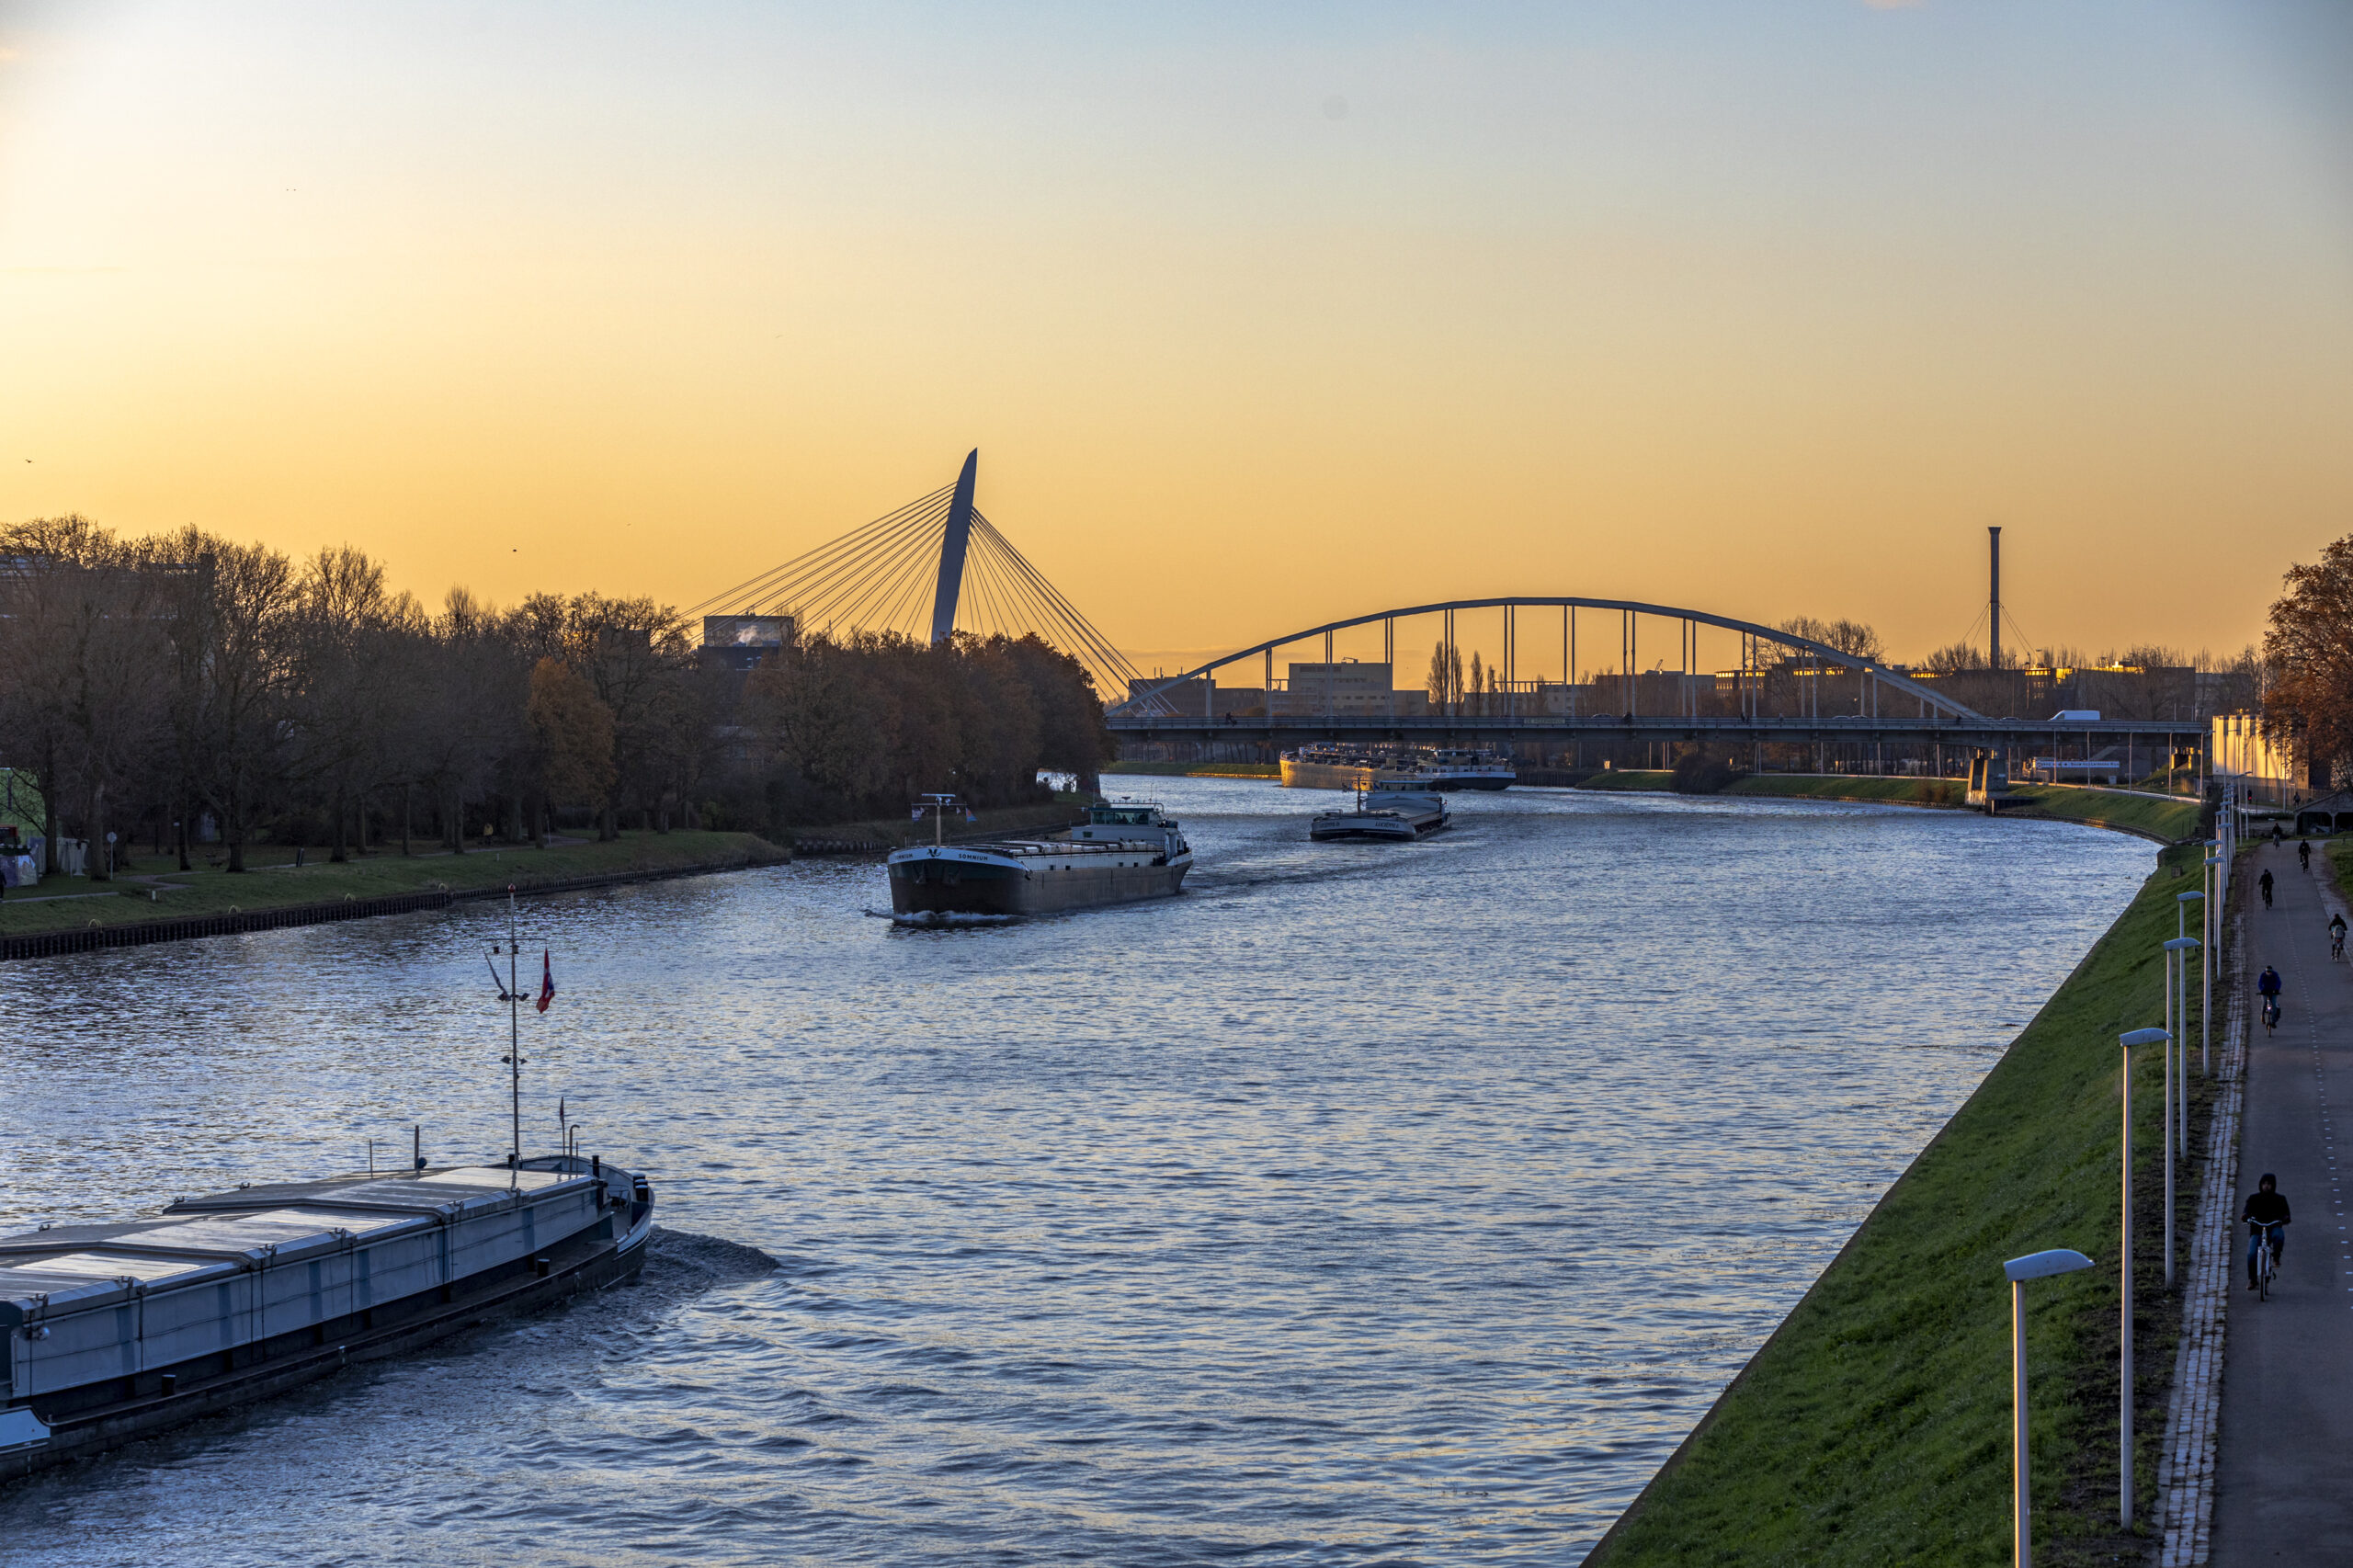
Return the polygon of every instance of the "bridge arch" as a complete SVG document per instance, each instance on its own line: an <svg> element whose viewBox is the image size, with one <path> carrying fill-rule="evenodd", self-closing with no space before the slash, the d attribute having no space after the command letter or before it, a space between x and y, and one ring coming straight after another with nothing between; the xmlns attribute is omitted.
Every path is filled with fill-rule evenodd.
<svg viewBox="0 0 2353 1568"><path fill-rule="evenodd" d="M1891 689L1961 722L1984 722L1984 716L1884 665L1784 631L1709 612L1630 600L1563 596L1513 596L1438 602L1379 611L1324 623L1236 651L1135 691L1110 711L1140 716L1175 712L1175 707L1163 693L1245 659L1271 654L1277 648L1365 625L1418 616L1489 608L1523 608L1611 610L1712 626L1797 650L1874 679Z"/></svg>

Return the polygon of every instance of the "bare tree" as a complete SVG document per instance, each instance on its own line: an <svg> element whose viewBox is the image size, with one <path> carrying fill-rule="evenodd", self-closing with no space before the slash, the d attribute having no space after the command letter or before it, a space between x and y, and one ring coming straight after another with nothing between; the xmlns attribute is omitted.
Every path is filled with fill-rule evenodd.
<svg viewBox="0 0 2353 1568"><path fill-rule="evenodd" d="M2262 655L2269 677L2262 697L2261 722L2266 737L2298 758L2316 783L2330 776L2342 777L2353 767L2353 535L2327 545L2317 563L2292 565L2285 576L2286 593L2272 605Z"/></svg>

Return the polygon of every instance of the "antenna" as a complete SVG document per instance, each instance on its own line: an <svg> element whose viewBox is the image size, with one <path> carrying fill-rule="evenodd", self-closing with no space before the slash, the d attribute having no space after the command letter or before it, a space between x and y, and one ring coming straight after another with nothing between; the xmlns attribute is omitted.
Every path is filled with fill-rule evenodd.
<svg viewBox="0 0 2353 1568"><path fill-rule="evenodd" d="M510 1156L510 1189L519 1187L520 1124L519 1101L519 1070L523 1062L519 1051L519 999L517 968L519 947L517 930L516 896L514 885L509 886L510 923L508 950L509 972L506 989L510 1014L510 1051L509 1054L512 1125L512 1143Z"/></svg>

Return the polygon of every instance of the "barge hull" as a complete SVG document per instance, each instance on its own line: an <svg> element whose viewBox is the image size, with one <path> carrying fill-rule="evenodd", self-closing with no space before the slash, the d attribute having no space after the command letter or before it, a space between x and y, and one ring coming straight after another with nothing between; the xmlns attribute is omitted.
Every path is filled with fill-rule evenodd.
<svg viewBox="0 0 2353 1568"><path fill-rule="evenodd" d="M893 913L900 915L1029 915L1104 906L1172 896L1180 892L1188 864L1111 867L1079 866L1064 870L1043 866L1017 874L973 876L969 867L960 867L954 882L892 866L890 877ZM935 862L909 862L913 868L928 868Z"/></svg>
<svg viewBox="0 0 2353 1568"><path fill-rule="evenodd" d="M1280 782L1283 787L1359 790L1370 789L1381 770L1370 766L1359 767L1297 760L1286 756L1280 762Z"/></svg>
<svg viewBox="0 0 2353 1568"><path fill-rule="evenodd" d="M538 1274L535 1260L521 1260L502 1278L479 1278L445 1294L437 1290L354 1313L347 1322L316 1325L300 1347L260 1347L263 1353L244 1365L222 1366L238 1358L233 1351L214 1355L187 1368L158 1369L175 1376L177 1388L74 1410L51 1423L49 1440L0 1453L0 1480L15 1479L170 1429L181 1424L257 1402L331 1375L352 1364L403 1354L495 1320L526 1315L563 1300L633 1278L642 1268L651 1214L623 1237L577 1235L547 1251L549 1272Z"/></svg>

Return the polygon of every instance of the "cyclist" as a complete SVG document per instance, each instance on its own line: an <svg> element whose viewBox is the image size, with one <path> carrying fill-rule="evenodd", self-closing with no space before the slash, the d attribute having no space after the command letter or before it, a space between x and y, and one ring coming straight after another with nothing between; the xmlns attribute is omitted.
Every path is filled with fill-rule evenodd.
<svg viewBox="0 0 2353 1568"><path fill-rule="evenodd" d="M2331 941L2331 955L2333 960L2341 960L2344 955L2344 947L2347 927L2346 920L2342 913L2334 914L2328 926Z"/></svg>
<svg viewBox="0 0 2353 1568"><path fill-rule="evenodd" d="M2268 911L2272 905L2274 886L2273 873L2267 868L2257 881L2264 904Z"/></svg>
<svg viewBox="0 0 2353 1568"><path fill-rule="evenodd" d="M2262 1020L2268 1029L2275 1028L2280 1015L2279 998L2282 987L2281 978L2273 967L2268 964L2258 979L2258 992L2261 997Z"/></svg>
<svg viewBox="0 0 2353 1568"><path fill-rule="evenodd" d="M2252 1226L2246 1255L2249 1290L2256 1289L2257 1248L2268 1240L2275 1274L2284 1249L2284 1227L2290 1221L2290 1202L2277 1191L2277 1176L2267 1172L2259 1180L2257 1191L2248 1197L2243 1208L2242 1221Z"/></svg>
<svg viewBox="0 0 2353 1568"><path fill-rule="evenodd" d="M2312 850L2311 843L2308 839L2300 841L2299 851L2300 869L2309 872Z"/></svg>

